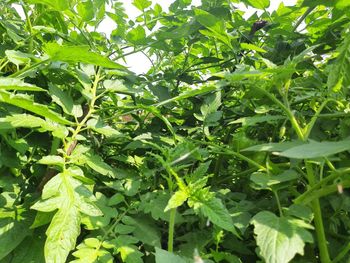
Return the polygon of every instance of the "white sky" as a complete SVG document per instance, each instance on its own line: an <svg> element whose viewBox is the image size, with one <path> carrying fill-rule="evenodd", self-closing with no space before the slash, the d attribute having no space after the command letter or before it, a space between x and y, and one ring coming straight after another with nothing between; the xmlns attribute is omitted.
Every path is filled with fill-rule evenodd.
<svg viewBox="0 0 350 263"><path fill-rule="evenodd" d="M122 60L117 62L124 64L129 67L130 70L138 74L146 73L151 66L150 62L146 56L140 52L135 54L127 56L125 64ZM130 19L135 19L142 12L132 5L133 0L123 0L124 7L129 18ZM107 18L99 25L98 30L105 33L108 37L115 28L115 24L109 17L105 17ZM284 2L285 6L292 6L296 4L297 0L270 0L270 6L268 9L269 12L276 10L281 2ZM254 12L258 12L259 16L262 12L261 10L257 10L253 8L248 8L242 3L238 4L234 4L242 11L246 12L244 16L246 18L250 17ZM170 4L175 0L152 0L153 4L157 3L161 5L163 9L163 11L167 11ZM24 14L22 9L19 5L15 4L13 5L18 12L24 20ZM192 0L192 5L197 6L201 4L201 0Z"/></svg>

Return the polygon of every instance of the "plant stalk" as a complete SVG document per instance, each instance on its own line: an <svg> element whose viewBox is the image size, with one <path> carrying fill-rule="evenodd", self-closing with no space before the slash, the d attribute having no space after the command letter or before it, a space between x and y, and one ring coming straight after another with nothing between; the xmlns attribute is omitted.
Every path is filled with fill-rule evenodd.
<svg viewBox="0 0 350 263"><path fill-rule="evenodd" d="M173 252L173 248L174 234L175 221L176 213L176 208L172 208L170 211L169 227L168 232L168 250L169 252Z"/></svg>
<svg viewBox="0 0 350 263"><path fill-rule="evenodd" d="M317 198L311 202L313 213L314 211L314 220L316 235L317 235L318 247L319 250L321 263L330 263L331 261L329 255L327 244L322 217L321 209L319 199ZM309 182L309 184L312 188L316 183L315 176L312 166L309 162L305 161L305 164L307 172L307 178Z"/></svg>

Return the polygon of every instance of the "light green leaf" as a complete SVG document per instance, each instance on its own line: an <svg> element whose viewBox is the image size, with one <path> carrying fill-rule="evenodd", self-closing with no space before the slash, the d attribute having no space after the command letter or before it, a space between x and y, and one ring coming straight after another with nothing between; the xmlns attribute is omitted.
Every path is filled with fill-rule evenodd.
<svg viewBox="0 0 350 263"><path fill-rule="evenodd" d="M58 194L62 183L62 175L63 174L59 173L49 180L45 185L43 189L41 198L43 199L47 199L54 196Z"/></svg>
<svg viewBox="0 0 350 263"><path fill-rule="evenodd" d="M77 7L76 6L79 15L82 19L84 21L88 22L94 18L94 8L93 4L91 0L87 0L83 1L79 1Z"/></svg>
<svg viewBox="0 0 350 263"><path fill-rule="evenodd" d="M268 0L246 0L242 1L249 5L255 8L260 9L265 9L269 7L270 5L270 1Z"/></svg>
<svg viewBox="0 0 350 263"><path fill-rule="evenodd" d="M58 61L63 61L69 63L78 63L78 62L87 64L91 64L99 66L108 68L121 69L125 69L125 67L119 64L114 62L107 58L99 54L89 51L89 46L60 46L59 44L51 42L52 43L46 43L44 47L45 52L48 54L51 60Z"/></svg>
<svg viewBox="0 0 350 263"><path fill-rule="evenodd" d="M5 78L0 78L0 90L16 90L35 91L45 91L45 90L34 85L26 83L19 79L7 77Z"/></svg>
<svg viewBox="0 0 350 263"><path fill-rule="evenodd" d="M6 50L5 53L10 62L11 62L17 66L17 67L20 65L24 65L30 63L31 59L30 60L30 55L22 52L21 51L11 50Z"/></svg>
<svg viewBox="0 0 350 263"><path fill-rule="evenodd" d="M164 208L164 212L166 212L171 209L174 208L176 208L180 206L187 200L188 196L189 195L185 192L180 190L176 192L175 192L170 199L165 209Z"/></svg>
<svg viewBox="0 0 350 263"><path fill-rule="evenodd" d="M251 221L254 226L254 232L256 235L257 244L260 249L260 253L267 263L286 263L291 261L297 253L303 255L305 242L313 242L312 235L306 230L290 222L287 218L279 217L272 213L267 211L262 211L253 217L252 221Z"/></svg>
<svg viewBox="0 0 350 263"><path fill-rule="evenodd" d="M252 50L263 53L264 53L268 52L264 49L260 47L253 44L247 43L241 43L240 45L242 49L249 50L249 51Z"/></svg>
<svg viewBox="0 0 350 263"><path fill-rule="evenodd" d="M37 163L41 164L50 165L56 165L62 167L64 166L64 159L60 156L53 155L49 155L41 158Z"/></svg>
<svg viewBox="0 0 350 263"><path fill-rule="evenodd" d="M145 0L134 0L132 4L137 8L142 11L147 8L151 6L152 2L153 1Z"/></svg>
<svg viewBox="0 0 350 263"><path fill-rule="evenodd" d="M142 26L138 25L138 26L129 31L126 36L126 39L131 42L131 43L136 45L148 43L147 42L145 29Z"/></svg>
<svg viewBox="0 0 350 263"><path fill-rule="evenodd" d="M107 137L108 138L114 138L124 136L123 134L110 126L103 123L103 122L99 117L98 119L92 118L87 123L87 127L95 131L96 132L101 134Z"/></svg>
<svg viewBox="0 0 350 263"><path fill-rule="evenodd" d="M63 11L69 8L69 0L27 0L25 1L31 4L42 4L47 5L54 9L58 11Z"/></svg>
<svg viewBox="0 0 350 263"><path fill-rule="evenodd" d="M87 215L95 217L99 216L103 216L103 214L101 210L93 203L83 199L81 199L76 205L80 212L81 212Z"/></svg>
<svg viewBox="0 0 350 263"><path fill-rule="evenodd" d="M155 259L156 263L187 263L192 262L180 256L162 249L157 247L155 249Z"/></svg>
<svg viewBox="0 0 350 263"><path fill-rule="evenodd" d="M346 36L342 44L338 49L339 53L339 54L336 61L335 62L332 66L330 71L328 75L328 79L327 84L329 90L332 90L337 85L340 80L342 80L342 84L344 88L350 85L350 74L347 73L350 71L350 35L346 35Z"/></svg>
<svg viewBox="0 0 350 263"><path fill-rule="evenodd" d="M53 197L48 199L42 200L40 200L34 204L31 208L42 212L51 212L55 210L61 206L63 199L60 197Z"/></svg>
<svg viewBox="0 0 350 263"><path fill-rule="evenodd" d="M280 152L279 155L284 156L289 158L302 159L309 159L314 158L325 157L339 153L345 151L350 150L350 140L345 140L341 141L333 142L329 141L317 142L313 141L309 143L294 147L284 151Z"/></svg>
<svg viewBox="0 0 350 263"><path fill-rule="evenodd" d="M76 240L80 233L80 217L78 209L74 206L69 204L65 206L64 205L64 209L60 209L55 215L52 220L51 223L46 232L47 238L44 249L45 257L46 262L65 263L68 255L71 250L75 248Z"/></svg>
<svg viewBox="0 0 350 263"><path fill-rule="evenodd" d="M39 115L50 119L56 122L63 124L71 124L73 123L67 120L57 113L50 110L47 106L40 104L36 103L31 99L28 96L16 95L11 94L5 91L0 91L0 102L2 102L10 104L24 109L30 111Z"/></svg>
<svg viewBox="0 0 350 263"><path fill-rule="evenodd" d="M243 127L244 126L252 126L258 123L266 122L270 123L273 122L277 122L275 121L286 119L286 117L281 115L256 115L258 116L246 117L240 118L229 123L230 124L241 123Z"/></svg>
<svg viewBox="0 0 350 263"><path fill-rule="evenodd" d="M122 246L117 249L117 252L119 252L124 263L143 263L142 257L143 255L137 248L136 246L131 246Z"/></svg>
<svg viewBox="0 0 350 263"><path fill-rule="evenodd" d="M88 151L90 152L84 153L85 154L79 158L81 158L80 160L81 162L85 161L85 164L95 171L103 175L108 176L114 178L116 177L114 169L111 166L104 162L102 158L98 155L93 154L92 151Z"/></svg>

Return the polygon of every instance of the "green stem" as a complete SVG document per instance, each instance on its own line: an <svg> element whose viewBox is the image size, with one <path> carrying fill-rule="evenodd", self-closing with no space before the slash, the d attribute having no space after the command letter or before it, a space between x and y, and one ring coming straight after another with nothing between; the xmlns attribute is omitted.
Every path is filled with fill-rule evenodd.
<svg viewBox="0 0 350 263"><path fill-rule="evenodd" d="M294 32L304 20L313 10L313 8L314 10L316 6L312 7L309 7L305 12L299 19L294 26L293 31Z"/></svg>
<svg viewBox="0 0 350 263"><path fill-rule="evenodd" d="M169 228L168 231L168 250L169 252L173 252L173 248L174 234L175 221L176 213L176 208L174 208L170 210Z"/></svg>
<svg viewBox="0 0 350 263"><path fill-rule="evenodd" d="M312 186L305 192L301 195L297 197L294 201L294 203L298 204L305 203L305 200L309 198L316 190L320 188L327 183L336 179L350 172L350 169L344 169L346 170L333 172L333 174L324 178L324 179L316 183Z"/></svg>
<svg viewBox="0 0 350 263"><path fill-rule="evenodd" d="M318 244L318 248L319 250L321 263L329 263L331 262L328 251L327 242L324 229L321 210L320 205L319 199L315 199L311 202L313 213L314 211L314 221L317 238ZM306 167L309 184L312 188L316 183L316 177L312 166L309 162L305 161L305 165Z"/></svg>
<svg viewBox="0 0 350 263"><path fill-rule="evenodd" d="M297 134L298 138L303 141L305 140L305 137L301 128L291 110L287 107L272 94L264 89L262 88L257 88L260 92L264 93L268 98L274 102L285 112L291 123L293 128Z"/></svg>
<svg viewBox="0 0 350 263"><path fill-rule="evenodd" d="M348 242L348 243L339 253L333 260L332 263L336 263L343 259L348 253L350 250L350 242Z"/></svg>
<svg viewBox="0 0 350 263"><path fill-rule="evenodd" d="M273 191L275 197L279 212L281 218L283 215L283 213L279 197L277 191Z"/></svg>

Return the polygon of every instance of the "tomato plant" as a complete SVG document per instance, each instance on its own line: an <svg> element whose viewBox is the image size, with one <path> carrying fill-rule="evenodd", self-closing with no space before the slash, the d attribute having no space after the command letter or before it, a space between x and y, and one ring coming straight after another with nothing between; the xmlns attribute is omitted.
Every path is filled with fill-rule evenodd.
<svg viewBox="0 0 350 263"><path fill-rule="evenodd" d="M269 13L270 0L203 0L197 7L189 0L174 0L167 11L154 1L134 0L133 4L140 13L134 20L129 19L121 1L101 0L2 0L0 6L0 160L0 263L33 262L124 262L128 263L149 262L163 263L174 262L261 262L276 263L299 262L349 262L350 252L349 188L350 112L349 96L350 44L350 3L344 0L326 1L301 0L292 6L279 5L277 10ZM136 74L122 64L129 56L141 52L153 65L142 74ZM100 31L99 26L106 17L114 23L110 36ZM236 7L239 2L258 10L249 17Z"/></svg>

